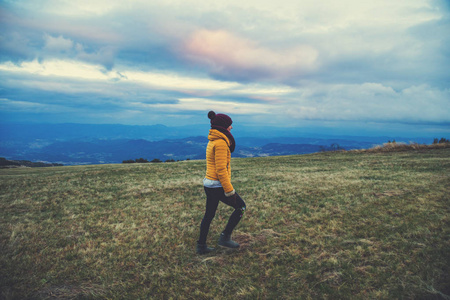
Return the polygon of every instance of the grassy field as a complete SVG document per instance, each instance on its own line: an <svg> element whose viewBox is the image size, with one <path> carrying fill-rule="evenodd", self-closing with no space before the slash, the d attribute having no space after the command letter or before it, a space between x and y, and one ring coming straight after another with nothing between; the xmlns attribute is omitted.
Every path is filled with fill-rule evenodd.
<svg viewBox="0 0 450 300"><path fill-rule="evenodd" d="M234 186L246 202L248 209L232 237L242 244L239 250L219 250L208 256L195 255L195 246L206 198L201 184L205 168L205 161L189 161L159 164L135 164L6 169L0 170L1 211L0 236L0 297L4 299L292 299L450 299L450 148L396 152L342 152L280 157L232 159ZM214 247L231 211L224 205L219 205L207 242Z"/></svg>

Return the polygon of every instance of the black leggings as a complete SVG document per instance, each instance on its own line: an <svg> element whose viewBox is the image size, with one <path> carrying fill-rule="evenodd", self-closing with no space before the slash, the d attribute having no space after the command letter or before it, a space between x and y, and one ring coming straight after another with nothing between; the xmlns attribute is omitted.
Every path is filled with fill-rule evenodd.
<svg viewBox="0 0 450 300"><path fill-rule="evenodd" d="M233 230L239 222L246 208L245 203L240 196L236 192L236 203L231 203L229 198L225 196L223 188L210 188L204 187L207 198L206 203L206 209L205 214L202 220L200 228L200 236L198 242L200 244L206 244L206 241L210 226L211 222L215 215L219 202L220 201L228 205L233 207L235 209L231 215L225 228L223 232L227 235L231 235Z"/></svg>

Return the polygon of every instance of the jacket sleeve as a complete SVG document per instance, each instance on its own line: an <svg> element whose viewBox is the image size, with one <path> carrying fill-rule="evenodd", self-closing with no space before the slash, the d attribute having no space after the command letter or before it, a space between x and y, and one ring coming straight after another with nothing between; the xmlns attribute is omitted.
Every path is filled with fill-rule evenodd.
<svg viewBox="0 0 450 300"><path fill-rule="evenodd" d="M228 146L225 141L221 141L216 144L215 151L215 166L217 174L227 197L234 195L235 191L231 183L230 173L228 169L228 163L227 165L228 157Z"/></svg>

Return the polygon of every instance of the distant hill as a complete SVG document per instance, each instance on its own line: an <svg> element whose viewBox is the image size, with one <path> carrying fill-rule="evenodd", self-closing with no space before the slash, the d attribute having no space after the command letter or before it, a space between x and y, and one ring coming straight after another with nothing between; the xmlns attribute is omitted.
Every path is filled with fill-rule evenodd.
<svg viewBox="0 0 450 300"><path fill-rule="evenodd" d="M86 164L120 163L125 160L138 158L168 160L205 159L205 151L208 140L206 137L188 137L190 138L156 141L150 141L142 139L134 140L128 140L124 139L114 140L92 139L87 141L81 140L58 141L37 147L38 146L29 145L22 148L14 147L0 147L0 154L14 160L25 159L36 161L40 161L55 162L67 165ZM251 147L240 145L237 139L237 146L235 152L231 155L234 157L255 157L300 154L312 153L322 151L334 149L327 145L327 140L322 140L323 144L293 144L271 143L260 146ZM347 149L362 149L361 144L353 144L353 148L348 146ZM366 142L365 146L369 147L373 145Z"/></svg>
<svg viewBox="0 0 450 300"><path fill-rule="evenodd" d="M25 160L8 160L2 157L0 157L0 168L5 168L26 167L43 167L60 166L64 166L61 164L54 163L38 162L33 162Z"/></svg>
<svg viewBox="0 0 450 300"><path fill-rule="evenodd" d="M209 129L207 125L193 125L181 127L168 127L163 125L141 126L118 125L62 124L0 124L0 155L10 160L23 160L52 162L66 165L120 163L125 160L143 158L150 160L157 159L164 161L169 160L204 159L208 133ZM252 128L240 128L234 132L237 145L232 157L254 157L283 155L302 154L341 149L349 150L354 149L366 149L388 141L389 137L352 137L346 136L340 137L322 136L318 137L300 136L296 129ZM425 142L429 143L433 140L415 139L419 143ZM408 139L397 138L398 141L410 142Z"/></svg>

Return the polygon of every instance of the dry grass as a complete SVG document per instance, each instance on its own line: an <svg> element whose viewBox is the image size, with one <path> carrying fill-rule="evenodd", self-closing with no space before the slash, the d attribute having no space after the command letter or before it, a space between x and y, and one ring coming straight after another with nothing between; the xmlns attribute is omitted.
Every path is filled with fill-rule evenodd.
<svg viewBox="0 0 450 300"><path fill-rule="evenodd" d="M6 299L171 299L409 299L449 299L450 206L448 193L450 184L450 148L436 148L397 152L378 151L325 153L297 156L233 159L233 180L235 187L247 203L248 210L233 236L243 246L237 251L219 250L208 256L197 256L194 251L204 207L205 198L201 183L204 172L204 160L163 164L104 165L64 167L40 169L17 169L1 170L0 223L0 297ZM230 212L229 208L220 204L207 241L214 246Z"/></svg>

